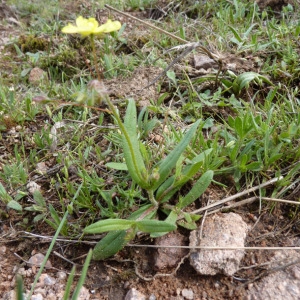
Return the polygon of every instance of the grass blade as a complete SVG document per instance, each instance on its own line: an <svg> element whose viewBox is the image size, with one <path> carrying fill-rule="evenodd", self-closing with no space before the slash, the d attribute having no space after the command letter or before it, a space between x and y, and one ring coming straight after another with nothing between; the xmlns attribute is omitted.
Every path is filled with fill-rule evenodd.
<svg viewBox="0 0 300 300"><path fill-rule="evenodd" d="M63 295L63 300L69 300L70 293L71 291L71 287L73 282L76 269L76 268L74 265L69 276L68 277L67 283L65 288L64 297Z"/></svg>
<svg viewBox="0 0 300 300"><path fill-rule="evenodd" d="M89 250L88 254L85 261L81 274L81 275L78 282L75 290L72 297L72 300L77 300L79 296L80 290L84 284L88 269L92 256L93 251L91 250Z"/></svg>

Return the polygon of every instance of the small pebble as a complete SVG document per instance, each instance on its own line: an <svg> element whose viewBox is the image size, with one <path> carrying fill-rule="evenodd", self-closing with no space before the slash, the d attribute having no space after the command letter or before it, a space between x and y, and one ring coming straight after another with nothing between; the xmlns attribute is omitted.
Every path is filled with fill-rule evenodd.
<svg viewBox="0 0 300 300"><path fill-rule="evenodd" d="M47 296L47 300L57 300L57 298L55 294L53 293L48 293Z"/></svg>
<svg viewBox="0 0 300 300"><path fill-rule="evenodd" d="M35 295L32 295L31 300L42 300L45 298L39 293Z"/></svg>
<svg viewBox="0 0 300 300"><path fill-rule="evenodd" d="M5 246L1 246L0 249L0 253L1 255L5 254L7 249L6 248Z"/></svg>
<svg viewBox="0 0 300 300"><path fill-rule="evenodd" d="M156 300L156 296L153 294L151 294L149 298L149 300Z"/></svg>
<svg viewBox="0 0 300 300"><path fill-rule="evenodd" d="M34 255L29 259L28 264L29 262L29 266L30 265L40 266L42 263L45 257L43 254L39 253L38 253ZM46 264L46 267L51 268L52 266L50 261L48 260Z"/></svg>
<svg viewBox="0 0 300 300"><path fill-rule="evenodd" d="M293 275L295 279L300 280L300 267L296 265L297 266L293 266L291 270L291 274Z"/></svg>
<svg viewBox="0 0 300 300"><path fill-rule="evenodd" d="M129 285L130 287L130 282L128 281L126 281L123 286L125 288L123 289L128 289Z"/></svg>
<svg viewBox="0 0 300 300"><path fill-rule="evenodd" d="M131 288L128 292L125 297L125 300L146 300L146 299L145 295L140 292L134 288Z"/></svg>
<svg viewBox="0 0 300 300"><path fill-rule="evenodd" d="M40 278L39 279L40 284L42 284L39 286L47 285L45 286L50 286L55 284L56 282L55 278L54 278L47 274L41 274Z"/></svg>
<svg viewBox="0 0 300 300"><path fill-rule="evenodd" d="M181 293L184 298L189 300L193 300L194 299L194 295L192 290L190 289L183 289Z"/></svg>
<svg viewBox="0 0 300 300"><path fill-rule="evenodd" d="M79 297L78 295L78 300L89 300L90 298L90 294L88 290L88 289L83 286L82 287L80 290Z"/></svg>
<svg viewBox="0 0 300 300"><path fill-rule="evenodd" d="M41 287L36 287L34 292L36 293L34 294L40 294L44 297L46 297L46 293L47 294L45 289Z"/></svg>
<svg viewBox="0 0 300 300"><path fill-rule="evenodd" d="M32 194L36 191L40 191L41 187L40 185L33 181L29 181L31 182L28 182L26 187L27 187L29 193Z"/></svg>
<svg viewBox="0 0 300 300"><path fill-rule="evenodd" d="M60 280L61 281L66 279L67 275L65 272L61 271L59 271L58 273L57 271L57 276L58 280Z"/></svg>

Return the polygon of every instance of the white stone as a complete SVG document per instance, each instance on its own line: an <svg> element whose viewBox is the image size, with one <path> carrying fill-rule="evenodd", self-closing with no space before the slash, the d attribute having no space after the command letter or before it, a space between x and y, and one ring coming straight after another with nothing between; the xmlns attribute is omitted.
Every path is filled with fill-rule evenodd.
<svg viewBox="0 0 300 300"><path fill-rule="evenodd" d="M65 272L61 271L57 272L57 278L61 281L66 279L67 275Z"/></svg>
<svg viewBox="0 0 300 300"><path fill-rule="evenodd" d="M37 293L39 294L32 295L31 300L42 300L45 298L41 295L43 294Z"/></svg>
<svg viewBox="0 0 300 300"><path fill-rule="evenodd" d="M29 181L31 182L28 182L26 187L27 187L29 193L32 194L36 191L40 191L41 187L40 185L33 181Z"/></svg>
<svg viewBox="0 0 300 300"><path fill-rule="evenodd" d="M125 297L125 300L146 300L146 299L145 295L140 292L134 288L131 288L127 293Z"/></svg>
<svg viewBox="0 0 300 300"><path fill-rule="evenodd" d="M194 298L194 294L192 290L190 289L183 289L181 293L184 298L189 300L193 300Z"/></svg>
<svg viewBox="0 0 300 300"><path fill-rule="evenodd" d="M55 284L56 282L55 278L54 278L49 275L44 273L43 275L42 273L39 279L40 286L51 286Z"/></svg>
<svg viewBox="0 0 300 300"><path fill-rule="evenodd" d="M248 229L247 225L240 216L234 213L228 213L226 214L217 214L207 217L204 222L203 229L199 228L190 234L190 247L239 247L244 247L244 244ZM231 276L238 270L240 262L244 255L244 250L215 250L193 249L192 248L190 258L190 263L199 274L204 275L208 275L225 274Z"/></svg>

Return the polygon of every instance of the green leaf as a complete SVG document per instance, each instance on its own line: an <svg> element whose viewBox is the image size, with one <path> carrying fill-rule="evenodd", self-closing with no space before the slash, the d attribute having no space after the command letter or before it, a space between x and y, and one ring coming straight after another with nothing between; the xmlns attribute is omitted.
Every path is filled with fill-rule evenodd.
<svg viewBox="0 0 300 300"><path fill-rule="evenodd" d="M127 171L128 169L126 163L108 162L110 163L108 163L104 166L108 166L106 167L117 170L122 170Z"/></svg>
<svg viewBox="0 0 300 300"><path fill-rule="evenodd" d="M126 245L130 239L134 237L136 233L136 228L133 229L126 230L111 231L96 245L94 249L93 256L95 260L99 260L107 258L114 255ZM131 220L123 220L131 222L133 228L136 223L135 219L139 218L143 214L144 218L155 217L156 215L157 208L154 208L152 204L147 205L143 206L139 209L131 214L129 218Z"/></svg>
<svg viewBox="0 0 300 300"><path fill-rule="evenodd" d="M186 220L179 220L178 223L178 225L189 230L193 230L197 229L197 225L194 221L190 222L187 222Z"/></svg>
<svg viewBox="0 0 300 300"><path fill-rule="evenodd" d="M127 133L123 133L122 138L123 151L129 174L135 182L143 188L147 188L148 186L147 177L148 179L147 171L140 151L138 138L137 137L137 118L136 105L134 99L129 99L127 108L124 120L124 127Z"/></svg>
<svg viewBox="0 0 300 300"><path fill-rule="evenodd" d="M39 214L35 216L33 220L34 224L35 223L45 218L45 215L43 214Z"/></svg>
<svg viewBox="0 0 300 300"><path fill-rule="evenodd" d="M240 93L240 91L244 88L248 88L251 81L255 80L258 81L259 84L261 80L271 85L273 85L271 81L266 77L259 74L255 72L245 72L237 76L233 83L233 88L235 93Z"/></svg>
<svg viewBox="0 0 300 300"><path fill-rule="evenodd" d="M134 220L114 219L109 219L105 220L101 220L86 227L83 231L84 233L95 234L101 233L109 231L126 230L131 228L135 225L135 221Z"/></svg>
<svg viewBox="0 0 300 300"><path fill-rule="evenodd" d="M207 157L213 150L213 148L210 148L202 152L198 155L192 159L192 163L196 163L204 161Z"/></svg>
<svg viewBox="0 0 300 300"><path fill-rule="evenodd" d="M273 164L275 162L283 156L283 153L277 153L279 154L275 154L271 156L268 162L269 165Z"/></svg>
<svg viewBox="0 0 300 300"><path fill-rule="evenodd" d="M46 219L45 221L56 230L60 225L62 221L62 220L52 205L51 204L49 205L49 209L52 219L53 217L54 222L51 221ZM67 221L64 221L64 223L62 227L61 232L63 235L67 235Z"/></svg>
<svg viewBox="0 0 300 300"><path fill-rule="evenodd" d="M139 221L136 221L136 225L137 229L143 232L149 233L164 232L169 232L174 230L178 227L174 224L172 224L165 221L153 220L143 220Z"/></svg>
<svg viewBox="0 0 300 300"><path fill-rule="evenodd" d="M240 43L244 42L243 41L243 40L238 33L232 26L228 26L228 27L234 35L235 39Z"/></svg>
<svg viewBox="0 0 300 300"><path fill-rule="evenodd" d="M190 165L185 166L183 170L179 176L177 177L174 175L167 179L158 189L156 193L156 197L158 202L163 203L169 200L186 182L193 178L193 177L199 170L203 164L204 159L210 154L213 149L211 148L210 148L201 153L192 159L192 164Z"/></svg>
<svg viewBox="0 0 300 300"><path fill-rule="evenodd" d="M61 221L60 217L59 216L53 206L50 204L49 207L49 209L51 216L53 219L55 223L55 224L59 225Z"/></svg>
<svg viewBox="0 0 300 300"><path fill-rule="evenodd" d="M29 194L26 192L20 191L19 190L14 198L15 201L19 201L20 200Z"/></svg>
<svg viewBox="0 0 300 300"><path fill-rule="evenodd" d="M148 204L141 207L136 211L132 213L128 219L130 220L134 220L138 219L141 215L143 215L143 219L149 219L154 218L156 217L157 209L159 209L155 207L154 208L152 204Z"/></svg>
<svg viewBox="0 0 300 300"><path fill-rule="evenodd" d="M183 170L181 175L177 178L174 176L169 177L159 188L156 194L157 201L161 203L163 203L169 200L177 191L197 173L203 164L200 160L199 162L195 163L196 164L186 166Z"/></svg>
<svg viewBox="0 0 300 300"><path fill-rule="evenodd" d="M46 207L46 202L43 196L39 190L35 190L37 191L34 191L33 196L34 200L39 206L47 208Z"/></svg>
<svg viewBox="0 0 300 300"><path fill-rule="evenodd" d="M244 135L244 131L243 122L241 118L239 117L238 116L235 120L235 129L241 140L242 138L243 140Z"/></svg>
<svg viewBox="0 0 300 300"><path fill-rule="evenodd" d="M158 166L158 170L159 178L152 186L153 190L156 190L166 179L172 171L172 170L176 165L176 163L190 142L194 135L199 125L200 121L199 119L197 122L195 122L180 142L168 155Z"/></svg>
<svg viewBox="0 0 300 300"><path fill-rule="evenodd" d="M178 212L177 214L176 210L172 210L169 214L168 216L165 220L165 222L166 222L172 225L176 226L177 219L178 217ZM162 236L168 233L169 232L153 232L155 233L151 233L150 237L155 238Z"/></svg>
<svg viewBox="0 0 300 300"><path fill-rule="evenodd" d="M116 231L110 232L99 242L98 242L93 251L93 259L96 260L101 260L105 259L114 255L119 251L126 245L128 241L126 238L127 233L123 230L119 231Z"/></svg>
<svg viewBox="0 0 300 300"><path fill-rule="evenodd" d="M202 217L199 215L197 215L184 212L183 214L184 218L184 220L180 220L178 221L178 225L185 228L189 230L195 230L197 227L196 221L197 221Z"/></svg>
<svg viewBox="0 0 300 300"><path fill-rule="evenodd" d="M22 207L18 202L14 200L10 200L7 205L7 207L18 211L22 211Z"/></svg>
<svg viewBox="0 0 300 300"><path fill-rule="evenodd" d="M262 170L263 166L264 165L260 162L253 162L246 165L247 170L255 171L259 171Z"/></svg>
<svg viewBox="0 0 300 300"><path fill-rule="evenodd" d="M46 212L47 210L47 209L38 205L33 204L32 206L26 207L25 206L25 210L29 211L40 212Z"/></svg>
<svg viewBox="0 0 300 300"><path fill-rule="evenodd" d="M177 84L176 76L174 71L167 71L166 74L169 79L171 79L172 83L173 82L176 86Z"/></svg>
<svg viewBox="0 0 300 300"><path fill-rule="evenodd" d="M32 69L32 67L28 68L27 68L23 70L22 71L20 75L22 76L20 77L25 77Z"/></svg>
<svg viewBox="0 0 300 300"><path fill-rule="evenodd" d="M183 198L180 201L177 205L178 208L181 209L191 204L192 203L202 195L207 188L211 182L213 178L213 171L209 170L210 171L205 172L200 178L194 185L189 193Z"/></svg>

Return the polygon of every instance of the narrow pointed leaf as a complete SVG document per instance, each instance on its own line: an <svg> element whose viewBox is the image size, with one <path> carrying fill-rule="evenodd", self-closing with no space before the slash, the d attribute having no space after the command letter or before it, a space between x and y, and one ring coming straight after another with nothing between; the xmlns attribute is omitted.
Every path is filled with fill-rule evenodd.
<svg viewBox="0 0 300 300"><path fill-rule="evenodd" d="M14 200L10 200L7 205L7 207L18 211L22 211L22 207L18 202Z"/></svg>
<svg viewBox="0 0 300 300"><path fill-rule="evenodd" d="M128 241L126 238L127 234L125 230L120 230L122 231L114 231L110 232L99 242L98 242L93 251L93 259L96 260L101 260L105 259L114 255L119 251L126 245Z"/></svg>
<svg viewBox="0 0 300 300"><path fill-rule="evenodd" d="M84 229L84 233L95 234L104 233L102 232L121 230L125 230L129 229L134 225L135 221L131 220L115 219L109 219L105 220L101 220L95 223L88 226Z"/></svg>
<svg viewBox="0 0 300 300"><path fill-rule="evenodd" d="M195 183L190 192L183 198L181 200L178 204L177 206L180 210L181 209L191 204L192 203L202 195L207 188L211 182L213 178L213 171L209 170L201 176L199 180Z"/></svg>
<svg viewBox="0 0 300 300"><path fill-rule="evenodd" d="M174 210L172 210L169 214L167 218L166 217L165 222L169 223L169 224L177 226L176 225L177 220L178 216L178 213ZM155 232L150 234L152 235L149 235L153 238L156 238L164 235L168 233L167 231L165 232Z"/></svg>
<svg viewBox="0 0 300 300"><path fill-rule="evenodd" d="M196 121L193 125L185 135L178 145L173 149L163 161L159 164L158 168L159 178L154 184L152 188L155 190L156 189L165 181L175 166L177 161L185 150L188 145L192 139L199 125L200 121L200 120Z"/></svg>
<svg viewBox="0 0 300 300"><path fill-rule="evenodd" d="M127 138L124 133L122 136L122 142L124 155L128 170L129 173L134 181L143 188L147 188L147 173L143 159L140 151L138 138L137 137L137 120L136 105L133 99L129 99L125 117L124 122L124 126L127 133Z"/></svg>
<svg viewBox="0 0 300 300"><path fill-rule="evenodd" d="M149 233L158 232L169 232L174 230L177 228L175 224L172 224L165 221L153 220L142 220L140 221L136 221L136 226L138 230Z"/></svg>

